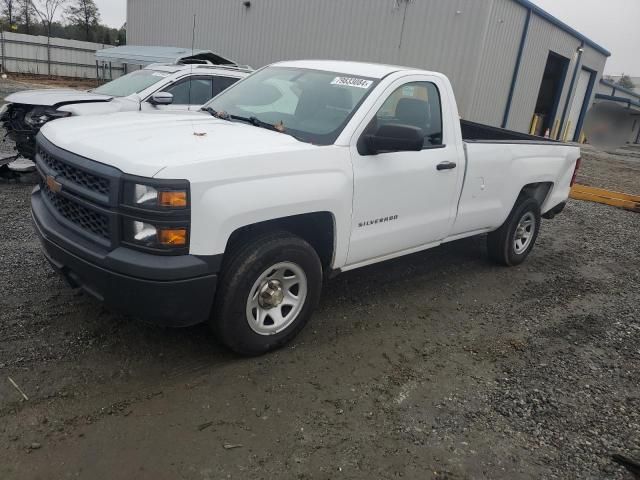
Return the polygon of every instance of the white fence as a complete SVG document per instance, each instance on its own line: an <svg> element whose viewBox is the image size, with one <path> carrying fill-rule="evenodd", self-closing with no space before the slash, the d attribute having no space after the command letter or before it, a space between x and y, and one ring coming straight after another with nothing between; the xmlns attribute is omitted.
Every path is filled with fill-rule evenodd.
<svg viewBox="0 0 640 480"><path fill-rule="evenodd" d="M56 38L51 38L49 43L47 37L21 34L10 32L1 32L0 37L0 62L5 72L61 76L79 78L116 78L123 74L123 65L102 65L98 68L95 57L96 50L111 47L110 45Z"/></svg>

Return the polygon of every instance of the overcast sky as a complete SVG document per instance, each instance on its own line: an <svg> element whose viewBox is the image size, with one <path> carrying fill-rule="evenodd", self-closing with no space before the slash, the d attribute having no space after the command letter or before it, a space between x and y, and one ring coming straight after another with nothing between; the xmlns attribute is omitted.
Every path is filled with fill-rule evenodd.
<svg viewBox="0 0 640 480"><path fill-rule="evenodd" d="M532 0L539 6L560 19L592 40L609 50L612 54L607 63L606 74L617 74L626 73L632 76L640 76L640 55L636 52L640 42L640 28L636 25L640 17L640 0Z"/></svg>
<svg viewBox="0 0 640 480"><path fill-rule="evenodd" d="M640 0L532 0L538 5L613 53L608 61L606 69L607 74L617 74L626 73L633 76L640 76L640 55L636 52L640 44L640 29L636 26L640 18ZM126 0L96 0L101 12L103 22L113 27L120 27L126 20Z"/></svg>
<svg viewBox="0 0 640 480"><path fill-rule="evenodd" d="M127 0L95 0L98 6L101 14L102 22L110 27L117 28L121 27L126 22L126 4Z"/></svg>

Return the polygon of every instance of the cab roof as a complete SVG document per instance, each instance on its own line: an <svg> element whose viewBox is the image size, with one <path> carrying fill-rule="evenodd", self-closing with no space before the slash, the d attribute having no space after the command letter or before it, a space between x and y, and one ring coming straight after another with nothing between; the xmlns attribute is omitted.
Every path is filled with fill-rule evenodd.
<svg viewBox="0 0 640 480"><path fill-rule="evenodd" d="M233 72L241 74L247 74L252 72L252 69L248 68L229 65L194 64L169 64L160 63L148 65L143 69L150 70L172 74L178 72L187 70L192 71L226 73Z"/></svg>
<svg viewBox="0 0 640 480"><path fill-rule="evenodd" d="M380 79L390 74L398 72L416 72L430 74L437 74L434 72L429 72L419 69L408 67L360 62L328 60L297 60L295 61L289 61L279 62L273 65L279 67L302 68L316 70L324 70L349 75L356 75L371 78Z"/></svg>

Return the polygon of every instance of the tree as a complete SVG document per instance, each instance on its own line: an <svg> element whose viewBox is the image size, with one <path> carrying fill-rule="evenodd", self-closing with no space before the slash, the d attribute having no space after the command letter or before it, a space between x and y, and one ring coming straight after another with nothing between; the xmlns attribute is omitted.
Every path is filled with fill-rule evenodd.
<svg viewBox="0 0 640 480"><path fill-rule="evenodd" d="M0 3L1 13L6 19L10 27L13 25L16 19L15 18L17 4L16 0L2 0Z"/></svg>
<svg viewBox="0 0 640 480"><path fill-rule="evenodd" d="M619 80L618 79L617 84L624 88L630 89L631 90L635 89L636 86L633 82L629 76L623 73Z"/></svg>
<svg viewBox="0 0 640 480"><path fill-rule="evenodd" d="M38 0L38 4L31 2L33 9L41 21L46 30L48 36L50 39L53 23L58 12L68 0Z"/></svg>
<svg viewBox="0 0 640 480"><path fill-rule="evenodd" d="M126 29L127 28L123 27L118 31L117 39L116 40L116 44L122 46L122 45L126 45L127 41L126 40Z"/></svg>
<svg viewBox="0 0 640 480"><path fill-rule="evenodd" d="M36 13L35 7L32 0L17 0L17 20L23 25L25 34L30 34L35 19Z"/></svg>
<svg viewBox="0 0 640 480"><path fill-rule="evenodd" d="M68 7L65 11L71 24L77 26L83 30L85 36L84 40L91 41L91 31L99 25L100 17L99 9L95 3L95 0L74 0L74 3Z"/></svg>
<svg viewBox="0 0 640 480"><path fill-rule="evenodd" d="M46 30L47 37L48 41L47 56L48 75L51 75L51 50L50 45L53 23L58 12L68 0L39 0L38 6L34 6L34 9Z"/></svg>

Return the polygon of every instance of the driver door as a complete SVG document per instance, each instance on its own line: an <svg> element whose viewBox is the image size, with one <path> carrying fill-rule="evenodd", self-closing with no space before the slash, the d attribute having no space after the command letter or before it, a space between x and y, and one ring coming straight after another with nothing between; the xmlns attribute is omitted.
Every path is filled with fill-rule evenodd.
<svg viewBox="0 0 640 480"><path fill-rule="evenodd" d="M463 174L463 165L457 166L459 153L454 130L449 118L442 114L442 93L447 91L438 78L426 78L422 76L411 76L394 82L381 97L356 133L352 142L351 151L354 175L354 188L352 230L347 265L353 265L385 258L440 242L449 234L455 213L457 193ZM380 126L389 124L404 125L420 128L424 134L424 144L421 151L396 151L371 155L366 148L367 135L374 135Z"/></svg>

